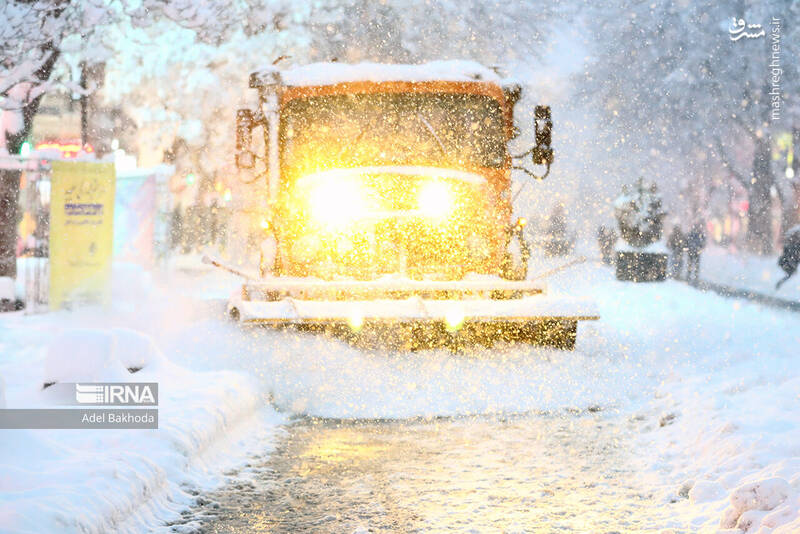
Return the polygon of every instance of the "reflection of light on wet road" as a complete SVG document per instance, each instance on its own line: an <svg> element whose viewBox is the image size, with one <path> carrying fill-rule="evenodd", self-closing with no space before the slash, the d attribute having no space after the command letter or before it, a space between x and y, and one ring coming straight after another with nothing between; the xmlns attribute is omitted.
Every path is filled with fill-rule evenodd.
<svg viewBox="0 0 800 534"><path fill-rule="evenodd" d="M668 526L671 505L655 502L648 483L637 476L639 458L629 449L632 424L599 413L576 416L530 416L505 419L471 418L413 422L342 422L303 420L292 425L285 441L265 464L257 468L251 485L231 487L208 497L220 503L219 518L206 525L203 532L297 532L350 533L360 527L375 532L430 532L453 531L496 532L581 532L592 533L648 531Z"/></svg>

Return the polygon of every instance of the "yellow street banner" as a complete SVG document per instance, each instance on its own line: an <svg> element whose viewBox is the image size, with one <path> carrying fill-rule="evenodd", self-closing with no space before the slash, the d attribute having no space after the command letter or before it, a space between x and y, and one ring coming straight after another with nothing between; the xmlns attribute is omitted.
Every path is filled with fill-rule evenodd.
<svg viewBox="0 0 800 534"><path fill-rule="evenodd" d="M113 163L52 161L49 250L50 264L49 304L51 309L85 303L107 304L110 299L110 287L113 232L113 215L115 191L115 172Z"/></svg>

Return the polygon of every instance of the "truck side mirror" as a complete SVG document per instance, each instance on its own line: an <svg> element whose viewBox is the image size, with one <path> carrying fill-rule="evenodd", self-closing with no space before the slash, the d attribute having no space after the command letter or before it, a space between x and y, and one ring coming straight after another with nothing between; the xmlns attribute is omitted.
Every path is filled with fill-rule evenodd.
<svg viewBox="0 0 800 534"><path fill-rule="evenodd" d="M252 169L255 165L255 154L251 151L252 139L252 131L255 125L254 115L251 109L238 109L236 117L236 149L235 160L237 168L242 169Z"/></svg>
<svg viewBox="0 0 800 534"><path fill-rule="evenodd" d="M554 159L553 149L551 148L552 136L552 124L550 106L537 105L535 109L535 140L536 144L532 150L532 160L535 165L551 165Z"/></svg>

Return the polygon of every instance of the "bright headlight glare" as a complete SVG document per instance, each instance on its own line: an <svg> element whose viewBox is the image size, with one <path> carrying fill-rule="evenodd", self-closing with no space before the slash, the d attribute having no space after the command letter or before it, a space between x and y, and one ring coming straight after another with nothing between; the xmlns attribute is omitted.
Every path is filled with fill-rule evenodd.
<svg viewBox="0 0 800 534"><path fill-rule="evenodd" d="M364 215L366 211L366 203L363 193L357 184L348 182L326 182L316 186L310 191L308 199L312 216L318 221L333 227L341 227Z"/></svg>
<svg viewBox="0 0 800 534"><path fill-rule="evenodd" d="M456 331L460 329L463 325L465 320L465 315L462 309L455 308L446 311L445 318L445 324L448 331Z"/></svg>
<svg viewBox="0 0 800 534"><path fill-rule="evenodd" d="M453 207L453 198L451 190L445 183L439 182L429 182L422 187L419 193L418 202L418 207L420 211L424 216L432 218L443 218L449 215Z"/></svg>

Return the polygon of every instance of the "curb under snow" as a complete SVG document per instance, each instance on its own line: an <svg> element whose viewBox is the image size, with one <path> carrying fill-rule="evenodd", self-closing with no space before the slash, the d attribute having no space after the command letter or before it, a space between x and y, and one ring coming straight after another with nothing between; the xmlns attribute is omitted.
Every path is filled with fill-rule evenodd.
<svg viewBox="0 0 800 534"><path fill-rule="evenodd" d="M195 503L190 491L216 486L224 481L223 472L242 462L248 454L268 448L275 426L282 419L265 403L257 381L239 372L192 372L168 362L147 336L128 329L71 329L54 336L46 352L39 349L35 358L27 350L13 363L0 368L8 377L17 365L27 367L21 374L30 374L30 368L37 367L45 381L135 381L159 382L159 430L4 430L0 439L0 524L5 532L138 532L180 517L180 511ZM43 391L30 397L31 388L15 388L8 382L7 404L42 403ZM127 368L143 366L142 370L131 376Z"/></svg>

